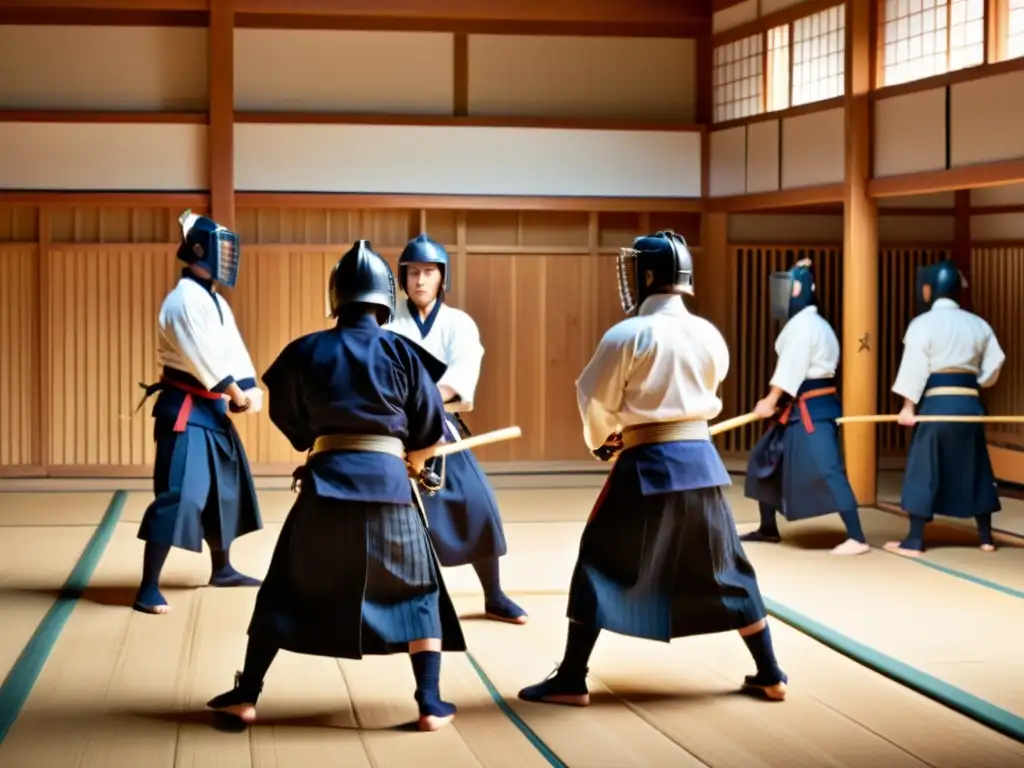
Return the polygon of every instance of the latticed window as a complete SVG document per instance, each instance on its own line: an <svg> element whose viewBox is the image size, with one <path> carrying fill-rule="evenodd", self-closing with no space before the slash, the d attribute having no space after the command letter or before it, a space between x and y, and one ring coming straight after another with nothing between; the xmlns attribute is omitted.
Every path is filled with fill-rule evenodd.
<svg viewBox="0 0 1024 768"><path fill-rule="evenodd" d="M715 123L761 114L764 106L763 40L761 34L747 37L714 48L713 73L714 116Z"/></svg>
<svg viewBox="0 0 1024 768"><path fill-rule="evenodd" d="M883 55L883 85L891 85L912 81L985 63L985 0L885 0L882 33Z"/></svg>

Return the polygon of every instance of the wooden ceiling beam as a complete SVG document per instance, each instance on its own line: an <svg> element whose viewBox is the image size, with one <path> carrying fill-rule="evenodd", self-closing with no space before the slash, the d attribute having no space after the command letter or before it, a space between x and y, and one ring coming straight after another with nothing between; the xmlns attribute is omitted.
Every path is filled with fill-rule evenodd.
<svg viewBox="0 0 1024 768"><path fill-rule="evenodd" d="M868 181L867 188L869 196L877 198L938 193L959 190L1000 186L1024 181L1024 158L956 167L951 169L873 178Z"/></svg>
<svg viewBox="0 0 1024 768"><path fill-rule="evenodd" d="M653 23L671 24L711 20L710 0L560 0L556 3L549 0L414 0L237 0L236 9L239 13L300 14L352 17L427 20L431 19L492 22Z"/></svg>
<svg viewBox="0 0 1024 768"><path fill-rule="evenodd" d="M235 27L252 28L441 31L484 34L555 34L625 36L697 37L711 33L711 0L491 0L485 3L478 0L235 0ZM211 0L7 0L0 0L0 24L68 24L206 26Z"/></svg>

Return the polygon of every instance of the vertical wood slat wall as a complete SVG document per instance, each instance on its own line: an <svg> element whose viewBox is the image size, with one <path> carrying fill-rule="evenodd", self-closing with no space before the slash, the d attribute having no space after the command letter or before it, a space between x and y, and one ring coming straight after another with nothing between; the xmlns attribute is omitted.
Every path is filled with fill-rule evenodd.
<svg viewBox="0 0 1024 768"><path fill-rule="evenodd" d="M971 255L971 286L974 309L989 322L1007 357L999 378L993 387L982 392L983 403L989 413L1003 415L1024 413L1024 359L1020 354L1020 339L1024 337L1024 310L1020 294L1024 281L1024 246L1006 247L975 247ZM988 438L993 443L1024 448L1024 425L1018 424L988 425Z"/></svg>
<svg viewBox="0 0 1024 768"><path fill-rule="evenodd" d="M838 245L734 245L730 250L735 266L734 304L736 308L736 338L729 339L733 362L730 376L723 387L724 415L733 415L749 411L768 391L769 381L777 360L773 344L782 325L770 318L769 276L772 271L789 269L797 259L810 258L813 266L821 315L831 323L838 337L842 339L842 249ZM879 253L879 369L878 392L879 412L895 412L900 404L889 389L895 379L902 351L902 335L914 312L913 292L917 267L940 259L948 252L943 250L881 247ZM737 458L750 450L766 428L761 423L728 432L716 439L722 454ZM902 456L908 443L908 431L892 424L880 424L878 428L879 454L885 456ZM841 372L837 370L837 385L841 397Z"/></svg>
<svg viewBox="0 0 1024 768"><path fill-rule="evenodd" d="M367 238L394 265L405 241L424 229L449 248L453 261L451 304L466 309L478 322L486 352L475 412L467 418L476 432L517 423L523 428L523 439L479 452L482 460L528 462L589 459L580 435L573 383L604 330L622 317L615 286L614 255L620 246L650 227L675 229L697 242L700 216L692 214L603 214L579 212L431 211L359 211L241 208L236 222L243 240L242 278L235 290L226 291L257 369L261 373L289 340L329 325L325 315L326 281L331 266L356 238ZM181 265L175 258L176 210L156 207L133 209L52 206L46 210L49 227L44 239L36 229L43 214L34 207L0 209L0 341L5 346L0 381L0 474L105 475L145 474L153 459L151 401L130 419L142 393L137 384L156 380L156 320L161 301L176 282ZM267 412L235 420L256 471L287 473L301 459L270 424ZM52 395L45 403L40 397L40 371L46 371Z"/></svg>
<svg viewBox="0 0 1024 768"><path fill-rule="evenodd" d="M369 237L393 265L404 241L424 228L450 248L454 262L452 303L476 318L486 350L472 427L480 431L518 423L525 432L521 440L480 451L484 461L551 461L588 459L580 438L573 383L605 329L621 318L614 281L614 255L619 245L652 228L673 227L696 240L693 218L654 214L239 209L238 226L245 240L244 277L230 297L258 370L263 370L289 339L324 326L325 281L330 267L356 237ZM104 474L129 466L142 470L153 460L151 404L129 421L141 393L136 384L156 377L155 320L161 299L174 284L179 268L172 243L177 212L167 209L53 208L44 258L40 258L36 208L23 206L0 210L0 343L5 351L0 373L0 474ZM841 249L836 246L734 245L736 338L730 340L734 364L725 387L723 417L747 411L765 391L775 360L773 345L778 328L768 313L767 274L807 255L814 261L823 312L841 336ZM913 313L914 270L946 253L928 249L882 248L879 255L880 321L879 409L892 412L899 406L889 391L899 362L902 334ZM1024 276L1024 247L974 248L972 289L976 309L991 322L1005 347L1024 330L1024 315L1015 296ZM282 472L299 459L263 415L236 421L255 466ZM1024 367L1009 348L1009 360L998 385L985 395L990 412L1020 412L1024 403ZM746 453L761 433L756 426L721 436L719 446L728 456ZM906 431L884 424L879 428L880 454L899 455L906 449ZM41 402L38 372L45 357L52 392L45 436L36 427ZM1024 429L994 428L993 439L1024 442Z"/></svg>

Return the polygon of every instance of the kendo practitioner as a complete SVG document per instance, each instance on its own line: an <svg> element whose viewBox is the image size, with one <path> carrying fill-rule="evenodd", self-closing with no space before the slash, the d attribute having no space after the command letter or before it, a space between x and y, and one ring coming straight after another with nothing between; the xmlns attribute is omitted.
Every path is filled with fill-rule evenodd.
<svg viewBox="0 0 1024 768"><path fill-rule="evenodd" d="M257 413L262 407L262 391L257 385L255 370L229 304L217 291L218 285L236 286L240 257L238 235L214 221L186 210L179 219L183 234L176 256L187 264L174 290L164 300L158 318L157 354L163 370L158 383L147 386L144 399L159 392L153 409L156 456L154 471L154 500L143 515L138 536L146 542L141 584L133 605L136 611L158 614L168 613L169 607L158 587L160 573L172 546L200 553L204 539L210 548L212 571L209 584L216 587L257 586L262 582L234 570L228 555L234 539L263 528L247 455L228 414Z"/></svg>
<svg viewBox="0 0 1024 768"><path fill-rule="evenodd" d="M663 231L636 239L632 248L622 248L618 261L621 303L628 318L607 331L576 384L585 442L599 459L617 458L584 530L568 599L568 636L563 659L553 677L519 691L525 701L585 706L589 704L588 661L601 630L664 642L687 636L738 630L756 663L756 674L746 677L742 688L776 701L785 698L787 677L777 663L755 572L743 550L724 490L732 481L710 437L708 423L723 407L716 393L729 368L729 352L723 336L710 322L687 311L681 295L693 295L692 257L682 236Z"/></svg>
<svg viewBox="0 0 1024 768"><path fill-rule="evenodd" d="M770 275L771 316L785 323L774 344L778 359L768 394L756 404L752 412L765 419L773 418L782 404L782 411L755 446L749 458L745 483L745 496L759 501L760 527L740 538L747 542L781 542L775 514L779 512L789 521L804 520L838 511L846 529L848 540L832 549L832 555L859 555L870 551L861 524L856 498L846 475L835 419L843 414L834 379L840 358L840 344L832 327L819 313L810 260L799 260L790 271Z"/></svg>
<svg viewBox="0 0 1024 768"><path fill-rule="evenodd" d="M449 440L458 440L469 436L470 432L460 414L472 410L484 352L477 325L468 314L445 303L445 297L450 288L450 259L443 246L421 233L407 244L398 262L399 283L408 298L397 306L394 319L387 328L417 343L449 366L438 384L447 414L446 432ZM434 489L423 498L429 522L429 532L441 564L447 568L471 563L484 590L485 614L489 619L524 625L528 619L526 612L503 592L500 581L499 558L508 551L496 497L482 469L471 451L463 452L429 461L430 476L436 479Z"/></svg>
<svg viewBox="0 0 1024 768"><path fill-rule="evenodd" d="M892 391L904 399L897 423L913 428L901 496L901 508L910 516L910 529L904 541L886 543L885 549L916 558L924 552L924 526L937 514L958 518L975 517L983 552L995 552L992 531L992 514L1002 509L989 456L983 423L945 422L916 422L916 416L982 416L985 412L979 397L979 389L994 386L1006 357L990 325L980 317L959 307L958 299L966 282L957 267L949 260L919 270L916 285L918 315L911 321L905 334L903 355Z"/></svg>
<svg viewBox="0 0 1024 768"><path fill-rule="evenodd" d="M297 451L309 452L306 464L295 472L300 492L284 524L250 622L244 668L236 675L235 688L210 700L207 706L251 723L267 670L280 649L303 654L349 659L409 652L412 662L421 730L436 730L452 720L457 707L441 699L439 688L441 651L465 651L465 641L411 486L405 458L416 469L423 468L423 451L443 440L445 417L437 382L446 367L414 344L380 327L394 316L395 286L391 268L366 241L358 241L337 263L329 279L329 308L337 326L301 337L288 345L263 376L271 419Z"/></svg>

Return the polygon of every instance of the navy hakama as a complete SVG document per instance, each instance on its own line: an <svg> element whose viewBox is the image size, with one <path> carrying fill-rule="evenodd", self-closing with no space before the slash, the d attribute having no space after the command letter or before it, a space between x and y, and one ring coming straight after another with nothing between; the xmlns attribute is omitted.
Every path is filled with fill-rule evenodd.
<svg viewBox="0 0 1024 768"><path fill-rule="evenodd" d="M496 497L482 469L471 451L463 451L443 458L444 465L444 486L434 494L423 494L423 501L429 523L429 534L441 565L445 567L459 566L502 556L507 553L507 544ZM449 432L464 438L469 436L468 428L454 414L446 414L447 428Z"/></svg>
<svg viewBox="0 0 1024 768"><path fill-rule="evenodd" d="M415 506L405 461L397 455L355 448L314 453L296 473L302 488L279 537L267 576L259 592L248 634L263 644L302 653L352 659L407 651L410 640L442 639L444 650L465 650L463 635L419 510ZM374 436L392 439L410 451L436 444L443 434L445 413L434 379L443 373L444 366L410 342L380 329L372 318L366 317L350 325L315 333L292 342L264 375L272 420L298 450L311 450L318 436Z"/></svg>
<svg viewBox="0 0 1024 768"><path fill-rule="evenodd" d="M958 518L969 518L992 513L1001 509L997 485L988 452L984 423L925 423L914 425L907 459L901 498L901 508L913 517L931 520L935 514ZM971 373L933 373L928 378L925 391L917 410L918 416L951 415L980 416L986 414L978 396L950 394L929 395L927 390L939 387L954 387L978 390L977 378Z"/></svg>
<svg viewBox="0 0 1024 768"><path fill-rule="evenodd" d="M834 379L810 379L803 382L795 398L784 408L776 423L770 427L753 448L748 463L744 489L745 496L778 510L789 521L803 520L832 513L857 509L857 502L846 474L835 420L842 415L841 403L834 393Z"/></svg>
<svg viewBox="0 0 1024 768"><path fill-rule="evenodd" d="M359 502L319 497L311 490L302 490L283 527L264 583L259 592L248 632L266 643L297 653L348 659L407 652L409 641L440 637L443 651L464 651L466 646L457 615L443 581L418 509L408 505Z"/></svg>
<svg viewBox="0 0 1024 768"><path fill-rule="evenodd" d="M157 454L154 470L154 499L143 516L137 536L147 542L201 552L204 538L218 549L227 550L235 539L263 528L251 472L243 446L228 414L227 402L219 395L208 391L189 374L165 367L162 384L148 388L147 394L158 389L159 394L153 410Z"/></svg>
<svg viewBox="0 0 1024 768"><path fill-rule="evenodd" d="M579 555L571 583L567 616L572 621L621 634L667 642L674 638L740 629L760 621L767 615L752 566L745 554L723 489L732 482L712 442L704 440L640 445L623 451L617 459L582 536Z"/></svg>

